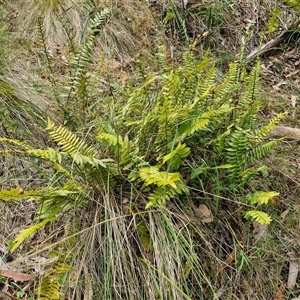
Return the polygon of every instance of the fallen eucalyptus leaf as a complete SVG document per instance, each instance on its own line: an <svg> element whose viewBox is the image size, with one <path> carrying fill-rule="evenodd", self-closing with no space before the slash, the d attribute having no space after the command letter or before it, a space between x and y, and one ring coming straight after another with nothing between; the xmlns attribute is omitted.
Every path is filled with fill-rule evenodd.
<svg viewBox="0 0 300 300"><path fill-rule="evenodd" d="M292 253L290 253L289 256L290 257L289 272L288 276L287 287L288 289L292 289L295 287L299 270L299 264L297 260L296 261L296 256Z"/></svg>
<svg viewBox="0 0 300 300"><path fill-rule="evenodd" d="M198 208L195 208L195 212L196 216L200 219L200 221L204 223L209 223L214 221L213 215L210 209L204 204L200 204Z"/></svg>

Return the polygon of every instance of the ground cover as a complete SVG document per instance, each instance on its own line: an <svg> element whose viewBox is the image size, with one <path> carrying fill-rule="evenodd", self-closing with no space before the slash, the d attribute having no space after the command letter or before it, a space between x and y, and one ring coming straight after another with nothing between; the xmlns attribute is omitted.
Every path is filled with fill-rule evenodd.
<svg viewBox="0 0 300 300"><path fill-rule="evenodd" d="M297 278L299 246L299 181L298 136L268 138L277 123L294 128L298 128L299 74L299 4L295 1L224 1L206 2L169 0L151 2L105 1L1 1L1 8L1 135L1 212L3 216L0 235L1 297L7 299L296 299L300 293Z"/></svg>

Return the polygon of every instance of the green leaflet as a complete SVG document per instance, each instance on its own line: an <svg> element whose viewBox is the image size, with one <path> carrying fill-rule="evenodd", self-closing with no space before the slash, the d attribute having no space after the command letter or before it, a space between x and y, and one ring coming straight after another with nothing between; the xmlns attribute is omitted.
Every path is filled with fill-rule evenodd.
<svg viewBox="0 0 300 300"><path fill-rule="evenodd" d="M41 222L30 227L20 231L20 232L15 238L11 244L10 246L11 248L11 252L14 252L24 240L28 239L28 238L42 227L46 225L48 223L56 220L56 217L53 217L46 219Z"/></svg>

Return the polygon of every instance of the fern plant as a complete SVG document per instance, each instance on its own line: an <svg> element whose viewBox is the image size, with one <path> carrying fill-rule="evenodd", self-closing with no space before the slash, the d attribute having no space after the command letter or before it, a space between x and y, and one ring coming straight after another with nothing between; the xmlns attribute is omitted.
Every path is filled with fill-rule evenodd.
<svg viewBox="0 0 300 300"><path fill-rule="evenodd" d="M94 47L96 40L96 36L101 33L101 29L110 13L110 9L105 8L99 12L96 12L90 20L87 28L83 34L82 32L82 42L77 48L70 37L70 42L69 40L73 56L68 63L69 68L69 82L66 87L64 82L62 87L57 78L57 73L53 66L52 58L48 52L47 40L44 25L39 17L38 20L37 25L40 43L42 47L46 62L46 67L49 72L49 76L51 83L52 94L59 107L64 114L63 121L65 125L69 122L71 122L73 126L80 124L85 121L86 116L89 112L91 98L89 95L89 77L88 72L93 62L93 57ZM69 29L65 28L66 33L69 33ZM65 21L63 17L61 21Z"/></svg>
<svg viewBox="0 0 300 300"><path fill-rule="evenodd" d="M249 74L237 63L232 63L227 74L220 83L216 78L216 70L214 65L207 56L198 63L192 53L188 52L184 56L184 65L176 69L172 69L163 55L159 55L159 59L163 72L159 75L150 75L141 86L132 92L120 118L124 119L126 137L131 143L134 154L130 160L136 162L131 165L132 170L128 178L132 180L142 180L147 188L152 187L147 208L157 204L161 205L166 201L190 193L183 175L189 172L193 181L210 182L216 175L221 176L222 188L225 193L228 189L239 191L254 176L265 170L266 166L256 166L276 145L276 141L268 141L267 136L272 129L282 118L283 114L277 115L264 126L257 128L257 120L260 102L258 98L258 83L259 63ZM110 146L115 145L117 140L122 142L122 137L111 132L109 137L102 126L99 137L106 140ZM120 153L127 152L123 144L118 141ZM192 158L195 162L190 170ZM201 155L201 161L196 157Z"/></svg>
<svg viewBox="0 0 300 300"><path fill-rule="evenodd" d="M112 159L100 159L97 150L89 145L65 128L54 124L49 118L46 130L54 142L56 142L58 148L37 149L24 142L6 138L0 138L0 142L6 145L6 150L1 150L0 154L5 155L12 153L19 156L32 158L37 165L40 162L50 162L52 170L49 174L50 178L43 178L48 186L26 190L18 188L4 189L0 190L0 200L5 201L20 201L22 200L33 201L37 203L37 207L34 220L31 224L20 231L13 240L8 243L11 253L20 248L25 242L35 235L38 231L52 223L57 222L65 217L68 212L91 206L90 200L93 199L95 194L99 194L109 186L113 187L113 177L115 166ZM68 250L66 242L62 245L57 246L63 254L58 254L58 262L48 266L50 270L42 276L38 288L34 291L40 300L61 299L62 295L61 291L65 283L63 280L68 273L70 268L67 262L64 253ZM67 234L66 228L64 234Z"/></svg>
<svg viewBox="0 0 300 300"><path fill-rule="evenodd" d="M150 191L146 207L163 204L168 200L190 194L185 179L188 172L192 177L192 185L194 181L208 182L218 173L221 177L224 192L229 188L237 191L255 175L264 170L264 166L255 166L256 162L266 156L276 145L276 141L266 141L267 135L280 120L282 115L275 116L265 127L257 128L256 123L259 105L257 85L258 81L259 63L249 74L236 63L232 64L222 82L217 82L215 66L207 56L198 63L192 53L186 52L183 66L173 70L161 56L160 61L163 67L163 73L156 75L150 75L140 87L132 91L127 104L120 113L120 119L124 120L118 131L111 124L103 122L98 126L96 140L101 148L110 150L100 159L96 149L88 145L64 127L55 125L49 118L46 130L60 149L35 149L23 143L13 140L1 140L15 144L19 148L12 151L50 161L58 173L69 179L67 183L62 183L57 196L50 195L44 202L46 209L40 209L40 215L48 218L54 217L47 210L55 212L69 208L75 203L82 203L84 199L78 200L86 191L84 184L92 180L99 190L109 182L112 187L120 175L137 184L143 183L143 189ZM73 171L66 166L72 163L72 168L84 180L77 182L74 178ZM79 69L85 70L84 64L78 63ZM190 158L195 162L191 171ZM201 161L196 157L200 155Z"/></svg>
<svg viewBox="0 0 300 300"><path fill-rule="evenodd" d="M70 267L68 264L60 262L60 257L57 257L58 261L52 265L52 266L51 270L50 270L43 275L38 287L34 290L36 296L37 295L39 299L44 300L57 300L62 299L62 289L65 275L70 271Z"/></svg>
<svg viewBox="0 0 300 300"><path fill-rule="evenodd" d="M40 203L36 213L36 223L24 229L19 233L11 244L11 252L19 247L22 242L32 236L35 232L48 223L54 221L64 212L74 208L87 205L87 201L89 193L88 185L92 182L94 186L100 190L106 186L108 181L112 186L114 181L109 179L113 173L113 164L111 159L99 159L95 150L64 127L55 125L49 118L46 130L61 149L56 150L52 148L44 149L35 149L31 146L23 142L6 138L1 138L0 142L12 144L16 147L8 150L2 150L0 154L14 153L25 156L29 156L42 161L47 161L51 163L55 172L52 176L52 181L55 186L27 191L20 193L19 189L2 190L0 193L0 199L6 201L13 201L26 199ZM77 177L73 176L76 172Z"/></svg>

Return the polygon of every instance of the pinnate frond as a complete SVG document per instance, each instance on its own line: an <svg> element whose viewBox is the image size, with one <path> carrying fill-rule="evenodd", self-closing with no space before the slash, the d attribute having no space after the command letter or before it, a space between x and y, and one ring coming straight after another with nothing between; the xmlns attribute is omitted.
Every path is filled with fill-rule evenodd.
<svg viewBox="0 0 300 300"><path fill-rule="evenodd" d="M261 205L263 204L267 204L269 203L271 199L279 195L279 193L274 191L264 192L266 191L258 191L247 196L247 202L252 205L257 204Z"/></svg>
<svg viewBox="0 0 300 300"><path fill-rule="evenodd" d="M12 201L19 200L30 199L35 200L40 198L41 196L45 191L45 189L38 189L26 191L25 189L25 191L18 189L14 189L16 188L12 189L8 189L10 190L2 189L0 192L0 200L5 201Z"/></svg>
<svg viewBox="0 0 300 300"><path fill-rule="evenodd" d="M244 159L245 153L249 146L249 138L248 140L246 133L241 129L239 128L233 132L231 136L229 143L228 141L227 155L227 163L231 165L232 165L236 166L230 169L229 170L229 176L232 181L236 179L240 174L244 165Z"/></svg>
<svg viewBox="0 0 300 300"><path fill-rule="evenodd" d="M181 138L182 139L195 133L195 132L205 128L205 126L209 124L211 116L213 115L213 111L209 111L204 113L199 116L191 116L189 120L184 121L180 128Z"/></svg>
<svg viewBox="0 0 300 300"><path fill-rule="evenodd" d="M37 224L31 226L27 228L20 231L20 232L15 238L11 244L11 252L14 252L20 245L23 241L27 239L33 234L38 231L41 227L44 227L47 223L52 222L56 220L56 217L50 217L52 218L48 218Z"/></svg>
<svg viewBox="0 0 300 300"><path fill-rule="evenodd" d="M174 150L172 151L167 155L163 157L163 159L162 163L164 164L167 162L169 162L169 168L173 170L174 170L178 169L182 162L182 159L186 157L190 154L190 148L185 145L187 144L183 144L179 143L178 144Z"/></svg>
<svg viewBox="0 0 300 300"><path fill-rule="evenodd" d="M267 213L257 210L252 210L245 212L244 217L247 219L252 219L260 224L264 224L269 225L272 220L272 219Z"/></svg>
<svg viewBox="0 0 300 300"><path fill-rule="evenodd" d="M158 186L168 186L168 185L174 188L175 189L177 188L177 184L180 180L180 173L172 173L164 171L159 171L159 168L156 166L149 166L151 167L147 167L139 169L140 178L143 179L146 185L154 184Z"/></svg>
<svg viewBox="0 0 300 300"><path fill-rule="evenodd" d="M260 127L262 128L257 128L253 130L252 134L257 137L262 138L266 137L272 130L282 119L285 115L287 113L279 113L270 120L267 125Z"/></svg>
<svg viewBox="0 0 300 300"><path fill-rule="evenodd" d="M269 141L269 142L262 144L253 148L248 151L246 157L247 163L251 164L255 162L256 161L258 161L265 157L276 147L277 143L277 141Z"/></svg>
<svg viewBox="0 0 300 300"><path fill-rule="evenodd" d="M177 185L176 189L170 186L160 186L155 189L149 196L148 199L149 201L146 206L145 209L147 209L153 206L158 205L163 205L168 201L174 198L178 195L183 195L183 194L187 195L189 194L189 190L185 183L181 179L177 184Z"/></svg>
<svg viewBox="0 0 300 300"><path fill-rule="evenodd" d="M87 145L84 141L80 140L77 136L61 125L57 126L52 122L50 118L48 118L48 124L46 129L50 135L53 140L60 146L61 146L61 151L66 152L71 154L78 153L82 154L83 155L90 156L95 155L95 150L91 147Z"/></svg>
<svg viewBox="0 0 300 300"><path fill-rule="evenodd" d="M44 300L58 300L62 298L61 291L62 285L61 278L62 276L70 271L70 266L67 264L58 262L53 265L50 271L43 275L42 279L39 285L35 290L35 294L37 295L39 299Z"/></svg>

